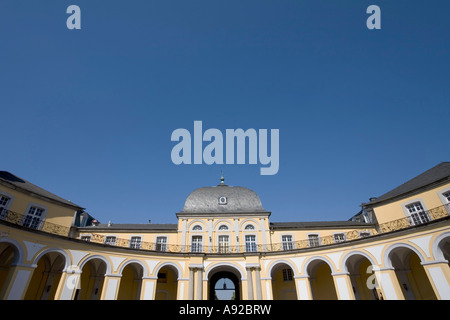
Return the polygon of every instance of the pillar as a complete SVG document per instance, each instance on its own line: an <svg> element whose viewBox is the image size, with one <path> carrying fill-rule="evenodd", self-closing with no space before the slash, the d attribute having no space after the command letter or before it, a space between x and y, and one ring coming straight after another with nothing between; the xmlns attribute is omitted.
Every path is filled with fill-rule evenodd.
<svg viewBox="0 0 450 320"><path fill-rule="evenodd" d="M104 284L104 286L102 292L101 300L117 300L119 285L120 285L121 275L115 274L108 274L110 275L105 275Z"/></svg>
<svg viewBox="0 0 450 320"><path fill-rule="evenodd" d="M355 300L355 296L353 291L350 277L348 272L343 272L341 273L332 273L333 278L338 295L338 299L341 300Z"/></svg>
<svg viewBox="0 0 450 320"><path fill-rule="evenodd" d="M383 296L382 298L388 300L404 300L404 296L401 288L396 276L395 269L391 267L380 268L378 267L374 267L373 270L375 274L377 281L381 289Z"/></svg>
<svg viewBox="0 0 450 320"><path fill-rule="evenodd" d="M37 265L19 264L11 264L9 272L7 278L5 279L5 283L0 293L0 300L22 300L25 295L29 282L31 279L33 272Z"/></svg>
<svg viewBox="0 0 450 320"><path fill-rule="evenodd" d="M312 296L310 280L308 275L303 275L305 276L298 276L294 277L294 278L296 282L297 296L299 300L312 300Z"/></svg>
<svg viewBox="0 0 450 320"><path fill-rule="evenodd" d="M140 300L153 300L155 299L155 295L157 282L158 277L143 277L142 280L140 298Z"/></svg>
<svg viewBox="0 0 450 320"><path fill-rule="evenodd" d="M450 268L447 261L433 261L429 262L422 263L422 264L429 279L433 289L438 299L445 300L450 300Z"/></svg>
<svg viewBox="0 0 450 320"><path fill-rule="evenodd" d="M80 284L81 270L76 266L72 266L63 271L58 286L57 290L55 294L55 300L72 300L74 297L76 289L80 289Z"/></svg>
<svg viewBox="0 0 450 320"><path fill-rule="evenodd" d="M248 296L248 300L253 300L254 298L253 289L252 272L252 268L247 268L247 278Z"/></svg>

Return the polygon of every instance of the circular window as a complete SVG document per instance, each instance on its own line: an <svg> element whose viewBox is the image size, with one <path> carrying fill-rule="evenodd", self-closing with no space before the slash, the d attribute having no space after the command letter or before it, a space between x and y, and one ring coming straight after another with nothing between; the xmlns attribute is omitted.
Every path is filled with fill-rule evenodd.
<svg viewBox="0 0 450 320"><path fill-rule="evenodd" d="M250 224L246 226L245 229L246 230L254 230L255 229L254 225Z"/></svg>
<svg viewBox="0 0 450 320"><path fill-rule="evenodd" d="M198 231L202 230L202 227L199 225L195 225L192 230L194 231Z"/></svg>
<svg viewBox="0 0 450 320"><path fill-rule="evenodd" d="M221 225L218 230L224 231L222 230L228 230L229 229L227 225Z"/></svg>
<svg viewBox="0 0 450 320"><path fill-rule="evenodd" d="M220 205L224 205L227 204L227 198L224 196L219 197L219 201L218 199Z"/></svg>

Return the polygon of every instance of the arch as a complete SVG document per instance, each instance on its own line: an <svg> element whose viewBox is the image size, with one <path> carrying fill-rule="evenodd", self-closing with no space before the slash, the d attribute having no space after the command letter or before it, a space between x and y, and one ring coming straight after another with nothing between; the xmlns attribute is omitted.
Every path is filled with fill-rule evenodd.
<svg viewBox="0 0 450 320"><path fill-rule="evenodd" d="M220 268L224 269L228 268L236 270L239 274L240 276L240 280L245 280L246 278L245 272L238 266L234 264L227 262L218 262L213 265L212 265L205 270L204 275L204 280L208 279L210 275L209 275L213 270L215 273L214 269Z"/></svg>
<svg viewBox="0 0 450 320"><path fill-rule="evenodd" d="M177 280L181 280L179 279L182 278L182 274L183 274L182 270L179 265L173 262L163 262L156 267L154 274L157 275L158 273L162 268L169 267L176 271L177 275L178 275Z"/></svg>
<svg viewBox="0 0 450 320"><path fill-rule="evenodd" d="M347 267L347 262L355 256L361 256L365 258L374 266L376 265L376 263L373 257L369 254L363 251L362 251L356 250L358 251L352 251L347 253L342 259L342 263L340 267L341 267L342 272L349 272L348 268Z"/></svg>
<svg viewBox="0 0 450 320"><path fill-rule="evenodd" d="M108 260L100 256L93 256L84 261L80 266L81 271L80 280L80 288L76 288L75 300L100 300L101 294L103 288L105 276L108 272Z"/></svg>
<svg viewBox="0 0 450 320"><path fill-rule="evenodd" d="M72 260L69 254L65 251L59 248L52 247L50 248L44 249L43 251L39 252L33 260L32 264L37 264L40 259L47 254L56 253L57 253L63 256L65 261L65 264L62 271L64 272L68 270L72 264L71 262Z"/></svg>
<svg viewBox="0 0 450 320"><path fill-rule="evenodd" d="M242 220L239 225L240 230L247 230L245 229L249 224L253 225L254 229L252 230L259 230L259 223L256 219L252 218L247 218L243 220Z"/></svg>
<svg viewBox="0 0 450 320"><path fill-rule="evenodd" d="M68 269L70 257L66 252L60 249L50 248L44 250L37 255L34 261L36 267L32 275L26 292L24 298L26 300L50 300L54 299L63 272Z"/></svg>
<svg viewBox="0 0 450 320"><path fill-rule="evenodd" d="M332 263L328 259L319 256L315 256L308 259L304 266L304 274L309 275L310 285L311 291L314 299L321 300L337 300L337 293L332 274L333 275L335 273L335 269Z"/></svg>
<svg viewBox="0 0 450 320"><path fill-rule="evenodd" d="M306 275L311 276L310 272L314 267L323 262L327 264L330 268L332 273L335 273L336 271L333 265L333 263L326 258L319 256L315 256L311 257L304 263L302 273Z"/></svg>
<svg viewBox="0 0 450 320"><path fill-rule="evenodd" d="M178 295L178 281L182 275L181 270L177 264L170 262L165 262L158 266L155 272L157 276L157 280L155 292L155 300L176 300Z"/></svg>
<svg viewBox="0 0 450 320"><path fill-rule="evenodd" d="M193 229L196 225L200 225L202 228L202 230L197 230L202 232L206 230L207 226L205 222L205 221L199 219L195 219L195 220L189 222L189 224L187 226L187 230L191 231L198 231Z"/></svg>
<svg viewBox="0 0 450 320"><path fill-rule="evenodd" d="M290 267L294 272L294 276L298 275L298 273L295 266L291 261L283 259L284 260L278 260L274 261L270 264L269 265L267 269L267 278L270 279L271 279L271 274L273 269L279 264L284 264Z"/></svg>
<svg viewBox="0 0 450 320"><path fill-rule="evenodd" d="M373 266L376 266L372 256L362 251L353 251L346 254L343 259L341 269L344 273L348 273L354 294L356 300L379 300L379 295L376 288L372 287L373 281Z"/></svg>
<svg viewBox="0 0 450 320"><path fill-rule="evenodd" d="M211 267L205 274L205 278L208 279L208 296L210 300L220 299L220 297L216 295L216 286L220 279L229 279L228 283L231 284L232 283L233 288L230 287L226 288L226 284L225 282L223 290L234 291L234 300L240 300L242 296L242 289L241 282L243 278L243 274L241 270L236 266L230 263L218 263Z"/></svg>
<svg viewBox="0 0 450 320"><path fill-rule="evenodd" d="M232 231L233 223L228 219L219 219L219 220L214 222L213 226L213 230L218 231L222 231L218 229L223 225L226 225L228 228L229 229L225 231Z"/></svg>
<svg viewBox="0 0 450 320"><path fill-rule="evenodd" d="M106 273L104 274L111 274L112 272L112 270L111 261L107 258L101 255L92 255L85 257L81 262L79 267L81 271L82 268L83 270L84 265L89 262L89 261L94 259L98 259L104 262L106 266Z"/></svg>
<svg viewBox="0 0 450 320"><path fill-rule="evenodd" d="M133 259L127 261L123 263L119 270L121 277L117 295L117 300L139 300L141 295L142 281L143 277L147 277L147 268L142 262L138 260Z"/></svg>
<svg viewBox="0 0 450 320"><path fill-rule="evenodd" d="M405 243L391 245L385 253L385 265L395 270L395 274L403 295L406 300L414 300L419 299L428 300L437 299L436 295L425 270L422 264L426 261L419 250L413 246Z"/></svg>
<svg viewBox="0 0 450 320"><path fill-rule="evenodd" d="M293 265L289 261L285 260L281 260L275 262L271 264L267 272L268 278L270 278L272 283L272 295L274 300L297 300L297 291L294 274L295 274L295 269Z"/></svg>
<svg viewBox="0 0 450 320"><path fill-rule="evenodd" d="M447 249L443 249L450 245L450 232L446 232L441 234L435 238L432 244L432 252L433 256L436 261L441 261L445 262L450 263L450 247Z"/></svg>
<svg viewBox="0 0 450 320"><path fill-rule="evenodd" d="M394 268L392 264L392 260L391 259L393 252L395 252L402 249L408 249L416 253L418 257L419 257L421 262L425 262L426 260L420 250L412 245L407 243L396 243L389 246L389 247L385 249L383 257L383 262L386 268Z"/></svg>
<svg viewBox="0 0 450 320"><path fill-rule="evenodd" d="M13 247L14 251L14 258L12 262L12 264L22 263L24 260L25 255L23 247L19 242L14 239L8 238L0 238L0 244L3 243L7 243L11 245Z"/></svg>
<svg viewBox="0 0 450 320"><path fill-rule="evenodd" d="M12 278L14 266L17 265L23 256L23 250L19 244L14 240L12 241L0 241L0 299L5 293L2 291L7 289L9 283L14 280ZM22 252L19 251L22 250Z"/></svg>
<svg viewBox="0 0 450 320"><path fill-rule="evenodd" d="M122 274L124 269L129 265L131 264L135 264L139 265L142 269L142 277L148 277L148 266L141 261L136 259L133 259L129 260L123 261L118 271L119 274Z"/></svg>

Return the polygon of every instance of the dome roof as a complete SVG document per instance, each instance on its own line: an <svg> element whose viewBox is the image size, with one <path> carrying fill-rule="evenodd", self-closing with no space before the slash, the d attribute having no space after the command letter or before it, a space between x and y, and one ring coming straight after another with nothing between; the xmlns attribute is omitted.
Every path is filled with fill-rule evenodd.
<svg viewBox="0 0 450 320"><path fill-rule="evenodd" d="M217 186L199 188L193 191L187 198L183 210L179 213L209 214L220 213L268 213L263 207L259 196L253 191L245 187L229 186L223 183L223 178L222 183Z"/></svg>

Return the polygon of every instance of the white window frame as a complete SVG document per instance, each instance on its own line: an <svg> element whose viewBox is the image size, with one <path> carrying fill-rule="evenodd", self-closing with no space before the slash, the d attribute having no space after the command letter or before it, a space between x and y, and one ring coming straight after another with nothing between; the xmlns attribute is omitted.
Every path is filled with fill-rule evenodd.
<svg viewBox="0 0 450 320"><path fill-rule="evenodd" d="M413 199L401 205L407 218L411 226L424 224L430 221L431 221L431 219L428 213L428 211L422 200L423 199ZM417 210L417 208L414 208L415 212L411 212L411 207L419 204L421 208L421 210Z"/></svg>
<svg viewBox="0 0 450 320"><path fill-rule="evenodd" d="M134 236L130 236L129 243L129 247L133 249L141 249L142 245L142 236L140 235L132 235ZM138 239L138 241L135 240Z"/></svg>
<svg viewBox="0 0 450 320"><path fill-rule="evenodd" d="M0 191L0 196L2 196L8 199L6 204L4 206L0 206L0 219L5 219L10 208L12 203L14 200L14 196L10 195L10 194L3 191Z"/></svg>
<svg viewBox="0 0 450 320"><path fill-rule="evenodd" d="M439 198L440 198L447 211L448 214L450 214L450 199L445 195L450 193L450 187L448 187L444 189L438 191Z"/></svg>
<svg viewBox="0 0 450 320"><path fill-rule="evenodd" d="M104 242L104 244L114 246L118 245L117 244L117 235L105 235ZM111 239L114 238L114 241L109 241L107 240Z"/></svg>
<svg viewBox="0 0 450 320"><path fill-rule="evenodd" d="M90 242L92 239L92 235L90 234L81 234L80 236L80 240L87 241L85 242Z"/></svg>
<svg viewBox="0 0 450 320"><path fill-rule="evenodd" d="M338 233L333 233L333 239L335 243L341 243L346 241L346 234L343 232L336 232ZM342 239L338 239L339 236L339 238L341 237Z"/></svg>
<svg viewBox="0 0 450 320"><path fill-rule="evenodd" d="M255 234L246 234L244 239L245 241L245 252L257 252L257 239ZM251 236L254 239L249 240Z"/></svg>
<svg viewBox="0 0 450 320"><path fill-rule="evenodd" d="M283 234L282 236L281 234L281 238L282 246L283 250L293 250L294 248L294 243L293 238L294 238L292 234ZM290 237L289 238L289 239L286 238Z"/></svg>
<svg viewBox="0 0 450 320"><path fill-rule="evenodd" d="M49 209L40 204L36 203L29 203L22 220L21 225L26 227L32 229L40 230L46 217L48 210ZM30 211L33 207L37 209L42 210L41 214L39 216L31 215L30 216ZM34 220L32 219L38 218L38 219L36 227L32 227L31 223L30 225L29 223L29 219ZM35 223L32 224L34 225Z"/></svg>
<svg viewBox="0 0 450 320"><path fill-rule="evenodd" d="M230 251L230 236L226 234L221 234L223 235L218 235L218 252L221 253L229 253ZM225 240L227 241L224 241Z"/></svg>
<svg viewBox="0 0 450 320"><path fill-rule="evenodd" d="M320 234L316 233L312 233L307 235L308 243L308 247L316 247L320 246Z"/></svg>
<svg viewBox="0 0 450 320"><path fill-rule="evenodd" d="M372 235L371 232L372 231L360 231L358 232L359 238L363 238L368 237Z"/></svg>
<svg viewBox="0 0 450 320"><path fill-rule="evenodd" d="M192 231L203 231L203 229L202 225L198 224L194 224L192 228Z"/></svg>
<svg viewBox="0 0 450 320"><path fill-rule="evenodd" d="M283 268L282 270L282 274L283 280L284 282L293 281L294 278L293 271L291 268Z"/></svg>
<svg viewBox="0 0 450 320"><path fill-rule="evenodd" d="M155 250L157 251L166 252L167 250L168 237L166 236L158 236L156 237L155 246ZM161 241L162 240L164 241Z"/></svg>
<svg viewBox="0 0 450 320"><path fill-rule="evenodd" d="M201 235L192 235L191 238L191 252L203 252L203 236ZM193 240L195 239L196 241ZM200 239L199 241L197 240Z"/></svg>

